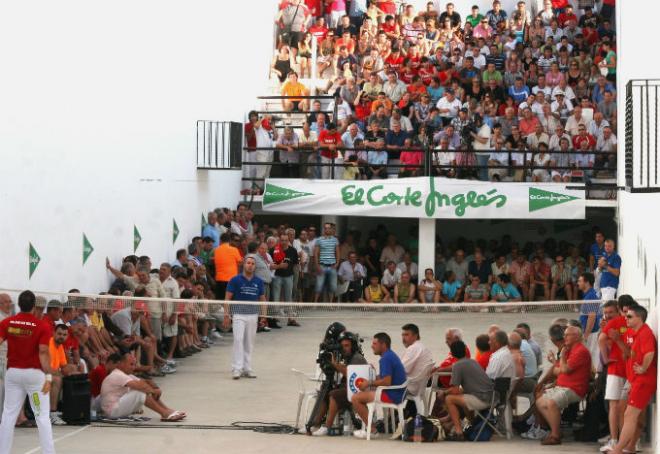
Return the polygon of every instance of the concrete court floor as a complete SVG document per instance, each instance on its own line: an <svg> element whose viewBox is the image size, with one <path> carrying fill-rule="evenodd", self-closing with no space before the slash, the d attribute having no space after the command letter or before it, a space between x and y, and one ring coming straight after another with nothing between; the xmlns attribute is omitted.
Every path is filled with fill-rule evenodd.
<svg viewBox="0 0 660 454"><path fill-rule="evenodd" d="M189 416L185 424L224 425L236 421L266 421L292 424L295 417L297 396L297 384L290 371L292 367L313 372L318 345L327 326L337 319L366 339L363 345L367 359L373 364L378 363L370 348L371 336L378 331L386 331L393 337L393 349L399 354L403 349L400 338L400 327L407 322L417 323L421 331L422 340L433 352L437 360L444 358L448 350L444 343L444 330L451 326L461 326L465 332L465 338L471 348L477 334L484 332L494 322L509 331L521 320L527 321L537 333L537 340L542 346L546 344L545 333L552 319L570 314L558 313L536 314L461 313L404 315L398 314L342 315L338 313L336 318L300 319L302 328L286 328L258 334L253 365L259 379L232 381L230 375L231 335L204 352L181 361L178 373L159 380L164 392L163 399L170 407L186 410ZM245 431L178 429L163 424L163 429L99 427L55 427L56 451L67 454L146 453L168 454L173 453L199 454L206 453L272 453L274 448L293 453L335 453L355 450L363 453L402 452L436 452L448 448L454 452L527 453L531 450L550 452L597 452L597 445L570 442L558 447L541 447L539 443L518 438L508 441L496 437L489 443L440 443L416 445L381 438L368 442L347 437L329 437L319 438L296 435L259 434ZM39 453L36 429L16 429L13 453ZM145 415L153 417L152 422L161 424L150 410L145 410Z"/></svg>

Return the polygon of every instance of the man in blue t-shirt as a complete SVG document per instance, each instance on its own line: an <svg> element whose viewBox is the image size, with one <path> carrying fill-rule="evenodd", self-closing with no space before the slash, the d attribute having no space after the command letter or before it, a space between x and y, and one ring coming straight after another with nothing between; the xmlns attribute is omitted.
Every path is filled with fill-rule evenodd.
<svg viewBox="0 0 660 454"><path fill-rule="evenodd" d="M492 301L501 302L521 302L521 295L517 288L511 284L511 279L509 275L503 273L499 275L498 274L496 283L491 287L491 297Z"/></svg>
<svg viewBox="0 0 660 454"><path fill-rule="evenodd" d="M603 233L599 231L595 233L595 242L591 246L589 252L589 262L590 270L596 269L598 261L604 252L604 244L605 238Z"/></svg>
<svg viewBox="0 0 660 454"><path fill-rule="evenodd" d="M601 299L607 301L616 299L616 294L619 283L620 270L622 262L621 258L615 250L615 244L613 240L609 239L604 242L604 251L598 261L598 268L600 272L600 289Z"/></svg>
<svg viewBox="0 0 660 454"><path fill-rule="evenodd" d="M591 273L584 273L578 277L578 288L583 292L583 296L584 301L595 301L592 303L585 303L581 305L579 318L584 336L584 342L591 354L592 360L592 366L598 371L600 368L600 352L598 342L598 333L600 329L600 323L602 316L602 311L600 302L600 298L593 286L594 282L594 275Z"/></svg>
<svg viewBox="0 0 660 454"><path fill-rule="evenodd" d="M367 404L374 401L376 393L375 389L380 386L395 386L402 385L406 380L406 374L404 366L398 356L390 349L391 343L391 337L387 334L382 332L374 335L372 343L372 349L374 354L380 356L379 365L379 375L374 381L366 381L358 385L361 391L353 395L351 400L353 408L360 418L366 423L368 419L368 409ZM400 403L403 399L404 389L396 390L384 390L381 395L380 400L387 403ZM355 431L353 435L358 438L367 438L366 428ZM375 424L372 428L372 436L376 432Z"/></svg>
<svg viewBox="0 0 660 454"><path fill-rule="evenodd" d="M236 380L242 377L249 378L256 378L251 366L251 357L257 330L260 308L259 304L239 304L233 305L225 304L223 327L227 329L233 326L232 374L232 378ZM231 278L227 285L225 300L232 301L265 302L264 282L255 275L256 262L253 257L247 257L243 264L243 272Z"/></svg>

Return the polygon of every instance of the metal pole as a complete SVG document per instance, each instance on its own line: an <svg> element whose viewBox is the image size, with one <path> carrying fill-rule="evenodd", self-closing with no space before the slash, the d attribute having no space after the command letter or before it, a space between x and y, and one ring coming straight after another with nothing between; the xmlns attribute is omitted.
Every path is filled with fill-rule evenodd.
<svg viewBox="0 0 660 454"><path fill-rule="evenodd" d="M318 76L317 57L318 44L317 39L314 35L312 35L311 52L312 55L311 60L311 80L312 86L310 94L314 95L316 94L317 80Z"/></svg>

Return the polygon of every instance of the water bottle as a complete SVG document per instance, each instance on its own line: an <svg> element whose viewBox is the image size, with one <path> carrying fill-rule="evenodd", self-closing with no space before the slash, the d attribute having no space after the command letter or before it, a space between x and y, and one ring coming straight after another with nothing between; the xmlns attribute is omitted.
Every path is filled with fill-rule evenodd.
<svg viewBox="0 0 660 454"><path fill-rule="evenodd" d="M350 417L345 414L344 416L343 429L343 435L346 436L351 436L352 434Z"/></svg>
<svg viewBox="0 0 660 454"><path fill-rule="evenodd" d="M421 443L422 441L422 419L420 414L415 415L414 424L414 430L413 439L412 441L416 443Z"/></svg>

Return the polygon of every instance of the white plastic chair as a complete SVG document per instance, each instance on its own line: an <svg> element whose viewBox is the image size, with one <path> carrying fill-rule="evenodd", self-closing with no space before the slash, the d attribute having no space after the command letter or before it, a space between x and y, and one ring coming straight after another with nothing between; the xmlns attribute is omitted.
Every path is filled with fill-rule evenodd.
<svg viewBox="0 0 660 454"><path fill-rule="evenodd" d="M432 405L435 399L437 391L441 389L441 388L438 384L439 377L451 377L451 372L435 372L431 374L431 387L427 389L428 394L427 396L426 409L429 415L433 407Z"/></svg>
<svg viewBox="0 0 660 454"><path fill-rule="evenodd" d="M409 385L415 383L421 385L417 395L412 394L410 390L407 391L406 396L406 400L411 401L415 403L417 413L421 415L426 416L430 410L426 405L427 396L426 395L427 389L426 385L431 375L431 371L433 368L433 363L429 363L417 376L408 378Z"/></svg>
<svg viewBox="0 0 660 454"><path fill-rule="evenodd" d="M400 425L404 423L404 409L406 405L406 390L408 383L407 379L403 384L395 386L380 386L376 388L374 401L367 404L368 410L368 420L366 426L367 440L370 440L371 436L371 431L374 413L375 415L380 409L383 413L385 428L385 433L389 432L388 415L391 421L393 430L395 426L395 415L389 410L397 410ZM403 390L404 394L400 404L382 402L381 397L384 390Z"/></svg>
<svg viewBox="0 0 660 454"><path fill-rule="evenodd" d="M303 372L294 368L291 370L296 377L298 384L298 395L297 412L295 424L296 429L299 429L299 424L301 415L301 411L304 404L304 416L308 415L310 402L313 402L316 398L318 394L318 390L314 389L308 389L306 383L310 381L314 381L314 378Z"/></svg>

